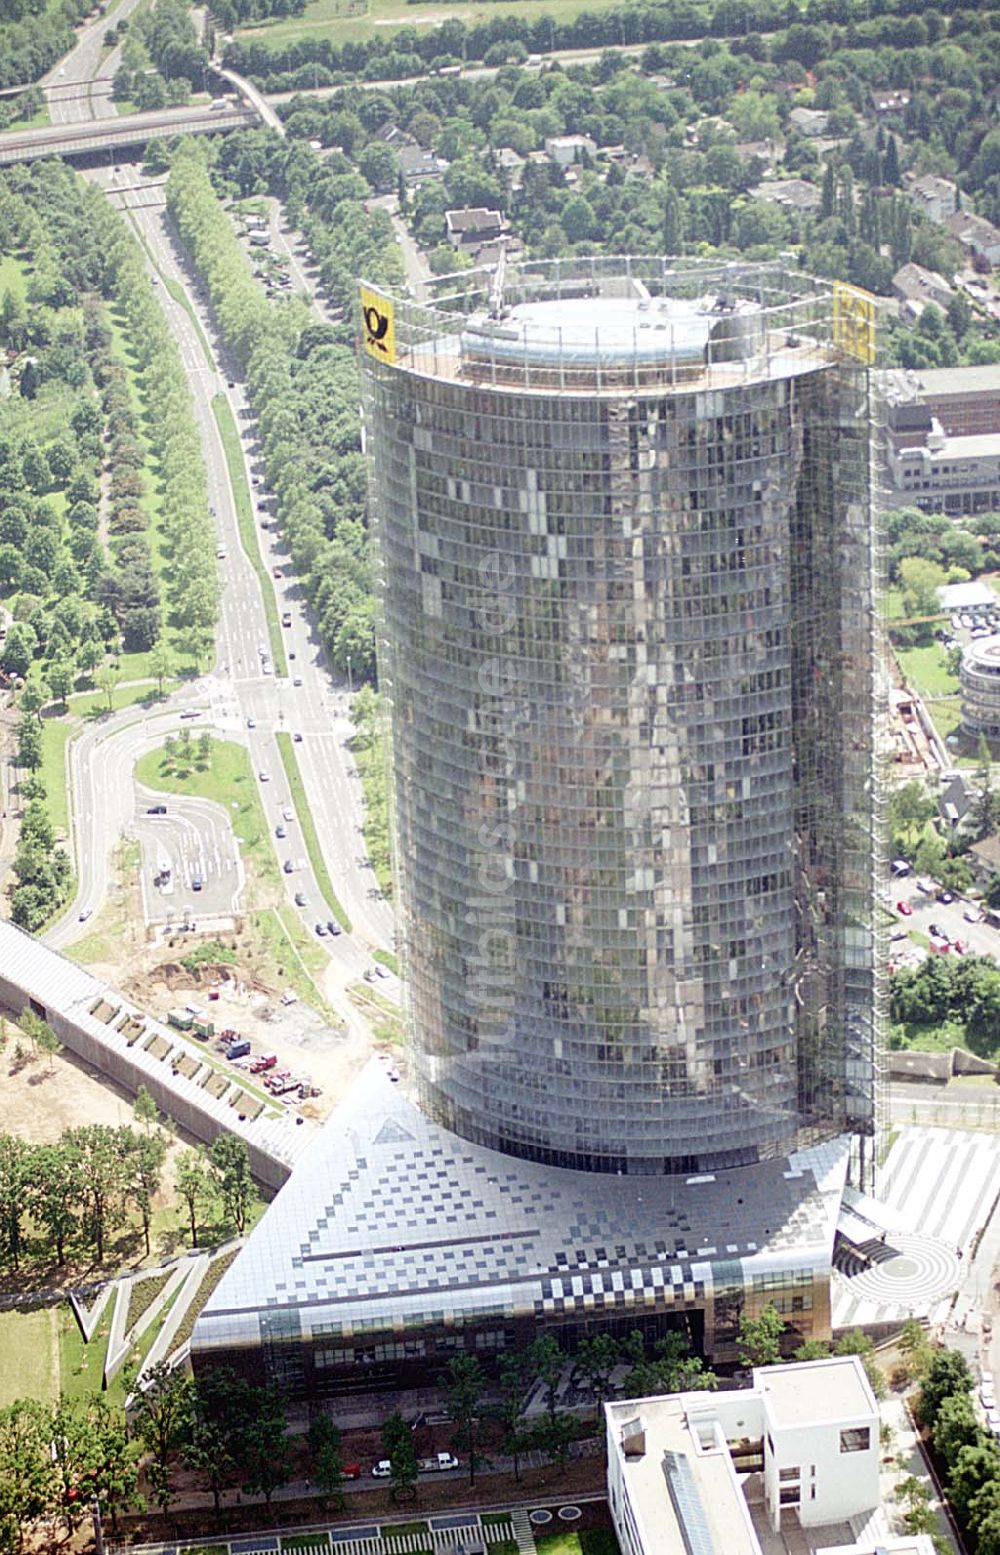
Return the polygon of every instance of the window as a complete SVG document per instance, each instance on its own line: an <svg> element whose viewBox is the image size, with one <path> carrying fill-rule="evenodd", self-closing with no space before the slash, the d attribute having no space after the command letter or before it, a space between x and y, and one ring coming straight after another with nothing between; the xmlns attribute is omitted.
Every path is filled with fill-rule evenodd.
<svg viewBox="0 0 1000 1555"><path fill-rule="evenodd" d="M800 1466L784 1468L779 1469L779 1480L783 1482L796 1481L800 1480Z"/></svg>
<svg viewBox="0 0 1000 1555"><path fill-rule="evenodd" d="M841 1454L870 1450L870 1427L857 1427L845 1429L840 1432L840 1450Z"/></svg>

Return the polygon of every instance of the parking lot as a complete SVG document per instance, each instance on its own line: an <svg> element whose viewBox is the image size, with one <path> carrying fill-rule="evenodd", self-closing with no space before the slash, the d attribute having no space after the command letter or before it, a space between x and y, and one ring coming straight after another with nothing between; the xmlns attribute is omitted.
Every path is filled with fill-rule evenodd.
<svg viewBox="0 0 1000 1555"><path fill-rule="evenodd" d="M159 794L137 787L135 830L141 849L141 885L146 924L158 925L229 916L238 910L245 877L228 814L215 802L195 797Z"/></svg>
<svg viewBox="0 0 1000 1555"><path fill-rule="evenodd" d="M893 880L891 909L897 921L893 929L893 959L899 961L898 949L913 931L930 938L932 927L943 931L939 938L951 944L953 954L956 940L966 953L996 957L1000 951L1000 932L985 920L970 922L967 914L979 914L983 911L977 904L956 896L951 902L942 902L936 895L920 889L917 876L912 874L904 878ZM901 903L910 909L909 913L900 910Z"/></svg>

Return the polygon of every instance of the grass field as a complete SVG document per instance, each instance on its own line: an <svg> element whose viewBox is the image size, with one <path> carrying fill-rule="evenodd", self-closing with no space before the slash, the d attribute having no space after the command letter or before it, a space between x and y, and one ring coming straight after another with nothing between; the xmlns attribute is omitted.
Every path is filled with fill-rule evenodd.
<svg viewBox="0 0 1000 1555"><path fill-rule="evenodd" d="M346 932L351 932L351 923L336 895L321 848L295 755L292 738L288 733L278 732L276 737L291 796L310 863L326 903L336 920Z"/></svg>
<svg viewBox="0 0 1000 1555"><path fill-rule="evenodd" d="M936 643L930 646L895 650L896 657L908 686L922 697L952 696L959 690L958 676L949 671L946 653L940 644Z"/></svg>
<svg viewBox="0 0 1000 1555"><path fill-rule="evenodd" d="M619 1545L612 1529L592 1529L579 1532L565 1530L536 1536L536 1548L539 1555L619 1555Z"/></svg>
<svg viewBox="0 0 1000 1555"><path fill-rule="evenodd" d="M314 942L296 912L287 905L254 914L253 926L260 942L262 960L254 969L264 981L282 988L289 987L306 1003L319 1012L330 1025L339 1027L342 1023L321 993L317 979L321 977L326 964L326 957L319 945Z"/></svg>
<svg viewBox="0 0 1000 1555"><path fill-rule="evenodd" d="M404 0L311 0L302 16L277 21L270 25L239 29L239 37L281 46L303 38L328 36L334 41L356 41L390 34L395 27L431 27L451 18L470 25L504 16L514 16L528 21L545 15L557 22L566 22L581 14L605 11L620 5L620 0L489 0L485 3L448 3L444 0L429 0L426 5L407 5Z"/></svg>
<svg viewBox="0 0 1000 1555"><path fill-rule="evenodd" d="M41 778L45 786L47 807L57 834L69 835L69 809L66 776L66 750L69 740L78 732L69 722L48 718L43 720Z"/></svg>
<svg viewBox="0 0 1000 1555"><path fill-rule="evenodd" d="M253 508L239 434L231 408L223 394L213 396L213 409L224 450L235 503L239 530L243 547L260 581L268 628L268 633L275 675L286 676L288 671L274 590L261 554L254 522Z"/></svg>
<svg viewBox="0 0 1000 1555"><path fill-rule="evenodd" d="M0 1407L6 1407L18 1399L29 1398L45 1403L55 1402L58 1394L58 1379L55 1366L55 1350L56 1310L48 1308L29 1312L7 1311L0 1313L0 1355L4 1356L0 1369Z"/></svg>
<svg viewBox="0 0 1000 1555"><path fill-rule="evenodd" d="M171 760L163 749L152 751L141 758L136 767L136 778L141 783L163 792L200 796L218 802L230 815L234 834L241 843L244 860L250 865L255 879L276 884L280 883L280 874L266 819L246 749L241 745L212 738L210 742L207 764L202 768L195 757ZM192 751L197 753L198 743L196 739L192 741Z"/></svg>

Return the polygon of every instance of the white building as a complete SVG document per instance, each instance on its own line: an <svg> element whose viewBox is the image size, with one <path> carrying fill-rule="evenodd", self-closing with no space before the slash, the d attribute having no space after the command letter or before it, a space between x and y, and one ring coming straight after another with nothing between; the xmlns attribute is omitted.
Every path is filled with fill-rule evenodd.
<svg viewBox="0 0 1000 1555"><path fill-rule="evenodd" d="M933 174L927 174L906 182L905 190L916 207L927 220L940 224L961 209L961 196L957 183Z"/></svg>
<svg viewBox="0 0 1000 1555"><path fill-rule="evenodd" d="M907 447L890 447L888 457L891 489L888 498L890 506L917 506L925 511L952 514L973 514L1000 509L1000 432L984 433L962 436L948 436L934 417L922 445Z"/></svg>
<svg viewBox="0 0 1000 1555"><path fill-rule="evenodd" d="M559 136L545 137L544 148L546 156L560 167L565 168L583 160L584 156L594 157L597 150L596 142L590 137L582 134L572 134Z"/></svg>
<svg viewBox="0 0 1000 1555"><path fill-rule="evenodd" d="M676 1555L696 1547L726 1555L761 1555L761 1546L743 1484L748 1478L763 1489L763 1502L757 1501L757 1517L774 1531L827 1527L835 1534L853 1518L866 1519L879 1505L879 1421L877 1405L860 1358L850 1356L754 1369L751 1389L714 1393L694 1392L606 1405L608 1495L612 1516L624 1555ZM837 1555L861 1555L866 1545L843 1545Z"/></svg>

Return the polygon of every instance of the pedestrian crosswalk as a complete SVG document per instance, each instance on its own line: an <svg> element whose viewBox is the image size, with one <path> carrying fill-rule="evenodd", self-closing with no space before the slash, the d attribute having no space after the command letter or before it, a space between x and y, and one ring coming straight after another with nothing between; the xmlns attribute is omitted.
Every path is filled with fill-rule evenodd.
<svg viewBox="0 0 1000 1555"><path fill-rule="evenodd" d="M1000 1190L1000 1143L993 1134L916 1127L900 1131L883 1166L877 1196L908 1230L889 1233L885 1242L876 1237L863 1248L839 1253L833 1287L833 1326L837 1328L897 1321L908 1316L928 1316L939 1303L959 1287L964 1273L963 1260L989 1217Z"/></svg>

